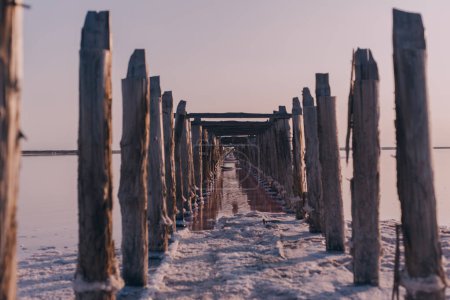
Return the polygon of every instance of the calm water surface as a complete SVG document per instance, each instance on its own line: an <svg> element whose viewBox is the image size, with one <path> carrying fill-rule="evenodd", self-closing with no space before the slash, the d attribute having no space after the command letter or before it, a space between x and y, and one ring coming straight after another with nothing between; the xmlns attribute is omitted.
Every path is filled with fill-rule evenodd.
<svg viewBox="0 0 450 300"><path fill-rule="evenodd" d="M53 247L60 249L76 247L78 239L77 226L77 156L48 156L46 157L23 157L20 182L20 193L18 207L18 231L19 256L24 257L43 247ZM263 189L257 186L255 180L244 171L237 169L224 171L216 184L219 188L212 197L216 197L217 201L205 201L203 213L193 220L192 229L212 228L215 218L225 215L247 212L251 210L270 211L276 212L281 210L280 206L266 195ZM382 151L381 158L381 202L380 209L381 219L400 219L400 207L396 190L396 180L394 151ZM450 225L450 202L449 198L450 178L450 150L433 150L434 158L435 186L438 205L438 222L442 225ZM120 210L117 197L120 169L120 155L113 155L114 188L113 231L116 247L120 246L121 225ZM351 161L348 166L342 158L342 176L345 218L350 220L350 202L349 181L352 171Z"/></svg>

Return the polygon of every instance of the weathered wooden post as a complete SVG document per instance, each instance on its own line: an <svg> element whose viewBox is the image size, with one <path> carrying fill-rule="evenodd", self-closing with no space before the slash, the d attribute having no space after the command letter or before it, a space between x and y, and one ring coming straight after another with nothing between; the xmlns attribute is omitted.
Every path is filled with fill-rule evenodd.
<svg viewBox="0 0 450 300"><path fill-rule="evenodd" d="M307 208L309 229L311 233L319 233L324 232L324 228L323 224L324 220L323 207L322 190L321 167L319 157L319 144L318 133L317 110L312 97L308 88L303 88L302 94L304 122L305 144L305 159L307 183Z"/></svg>
<svg viewBox="0 0 450 300"><path fill-rule="evenodd" d="M166 196L168 217L170 218L173 224L173 231L176 231L176 214L177 214L176 197L175 165L174 146L175 146L174 139L174 130L173 107L173 97L171 91L165 91L162 96L162 113L163 123L164 145L165 169Z"/></svg>
<svg viewBox="0 0 450 300"><path fill-rule="evenodd" d="M192 204L191 200L192 188L191 172L190 155L190 143L189 120L185 117L183 129L181 133L180 146L181 174L182 174L181 179L183 182L183 186L184 208L186 214L192 214Z"/></svg>
<svg viewBox="0 0 450 300"><path fill-rule="evenodd" d="M166 198L165 173L165 167L163 149L162 119L161 116L161 95L160 80L159 76L152 76L150 79L150 126L148 164L148 222L149 244L149 251L154 252L163 252L167 250L168 246L168 242L169 226L172 226L171 222L167 215Z"/></svg>
<svg viewBox="0 0 450 300"><path fill-rule="evenodd" d="M379 201L380 197L379 188L379 163L380 149L378 123L379 119L378 84L379 80L377 65L369 49L358 49L353 58L355 79L350 93L349 114L352 133L353 177L351 184L352 192L352 222L353 266L354 284L365 284L378 285L379 281L380 235L379 230Z"/></svg>
<svg viewBox="0 0 450 300"><path fill-rule="evenodd" d="M175 119L174 139L175 147L175 161L176 193L177 217L177 225L184 226L184 205L186 200L184 197L184 189L189 187L184 187L184 176L182 164L182 136L185 131L186 123L186 101L181 100L177 107Z"/></svg>
<svg viewBox="0 0 450 300"><path fill-rule="evenodd" d="M294 196L300 197L300 201L297 201L296 206L296 212L297 218L302 219L304 218L304 209L306 190L306 183L305 164L304 160L305 156L305 149L303 131L304 133L303 118L303 113L301 105L298 97L293 98L292 115L293 136L292 140L293 162L293 192Z"/></svg>
<svg viewBox="0 0 450 300"><path fill-rule="evenodd" d="M197 189L197 194L201 200L203 199L202 184L203 180L202 173L203 169L202 162L202 132L201 120L196 118L192 124L192 137L193 159L194 165L195 181L195 185Z"/></svg>
<svg viewBox="0 0 450 300"><path fill-rule="evenodd" d="M115 299L115 291L122 287L123 283L117 270L112 235L112 182L111 159L112 155L111 140L112 136L111 127L111 105L112 101L111 82L111 48L109 11L97 12L91 11L87 13L82 33L80 56L79 83L79 104L78 171L78 216L79 228L78 263L75 277L74 288L77 299Z"/></svg>
<svg viewBox="0 0 450 300"><path fill-rule="evenodd" d="M196 198L195 176L194 165L193 152L192 133L191 126L191 122L189 119L187 122L187 133L188 153L188 157L189 179L191 190L190 188L189 200L191 204L191 208L192 206L196 208L197 208L197 203L195 202Z"/></svg>
<svg viewBox="0 0 450 300"><path fill-rule="evenodd" d="M341 174L336 115L336 98L330 96L330 87L328 81L328 74L318 74L316 76L316 94L318 113L319 156L322 169L322 182L323 194L326 247L327 251L345 251L344 241L345 237L342 196L341 187Z"/></svg>
<svg viewBox="0 0 450 300"><path fill-rule="evenodd" d="M122 222L122 246L123 268L122 275L127 285L136 286L145 286L147 281L148 259L147 199L147 163L149 116L149 88L148 69L145 57L145 50L135 50L130 59L126 78L122 80L123 112L123 120L121 146L121 167L120 184L118 196L121 208Z"/></svg>
<svg viewBox="0 0 450 300"><path fill-rule="evenodd" d="M402 213L402 227L404 238L405 260L407 276L403 276L400 283L407 289L407 299L445 299L445 292L446 280L442 265L441 252L436 214L436 204L433 177L428 115L428 101L426 81L426 45L422 20L420 14L410 13L393 10L393 34L396 114L397 164L397 185Z"/></svg>
<svg viewBox="0 0 450 300"><path fill-rule="evenodd" d="M210 154L210 147L208 139L208 131L206 128L202 128L202 169L203 185L204 189L208 189L210 178L210 157L209 152Z"/></svg>
<svg viewBox="0 0 450 300"><path fill-rule="evenodd" d="M0 84L1 91L0 96L0 150L0 257L0 299L16 299L17 262L16 253L16 207L19 184L19 169L21 152L20 145L20 111L22 75L21 64L21 58L22 49L21 44L22 36L21 9L21 1L14 2L3 0L0 3Z"/></svg>

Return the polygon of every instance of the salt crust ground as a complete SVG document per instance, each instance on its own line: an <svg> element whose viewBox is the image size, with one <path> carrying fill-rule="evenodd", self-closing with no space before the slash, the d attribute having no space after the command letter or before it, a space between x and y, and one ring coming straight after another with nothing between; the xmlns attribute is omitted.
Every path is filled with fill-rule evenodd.
<svg viewBox="0 0 450 300"><path fill-rule="evenodd" d="M149 270L149 285L146 289L124 288L118 295L118 299L285 299L390 299L391 294L395 241L395 221L381 221L383 256L381 262L381 280L380 287L356 286L352 285L351 257L348 253L342 254L324 252L324 238L317 234L309 234L307 225L303 222L295 220L293 216L282 213L269 213L252 212L219 218L216 229L209 231L192 232L187 229L177 233L168 253L164 257L158 268ZM72 282L76 264L76 249L66 249L63 253L51 247L47 247L19 262L19 299L73 299ZM441 228L441 238L447 277L450 277L450 228ZM447 289L446 299L450 299L450 289ZM262 219L269 221L263 225Z"/></svg>

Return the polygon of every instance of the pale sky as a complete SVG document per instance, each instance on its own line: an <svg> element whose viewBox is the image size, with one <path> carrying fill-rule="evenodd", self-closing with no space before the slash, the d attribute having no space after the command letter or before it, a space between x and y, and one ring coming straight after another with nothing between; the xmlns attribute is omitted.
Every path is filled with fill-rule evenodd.
<svg viewBox="0 0 450 300"><path fill-rule="evenodd" d="M224 112L228 111L271 112L282 104L291 110L292 97L301 96L302 87L309 87L314 94L314 73L329 72L332 95L337 96L340 146L344 146L352 48L371 48L378 65L380 74L381 142L383 146L395 146L394 111L394 93L392 57L392 7L421 13L425 24L428 53L428 85L433 146L450 146L450 0L421 1L417 0L390 1L330 0L326 1L276 0L232 0L122 1L116 0L80 1L41 0L28 2L33 8L24 12L24 81L22 111L22 127L27 139L22 145L24 149L76 149L78 121L78 55L81 29L87 10L110 10L113 41L113 138L114 150L120 147L122 102L120 80L125 76L129 58L135 48L146 48L151 75L161 75L162 90L172 90L176 101L183 99L188 101L187 110L191 112Z"/></svg>

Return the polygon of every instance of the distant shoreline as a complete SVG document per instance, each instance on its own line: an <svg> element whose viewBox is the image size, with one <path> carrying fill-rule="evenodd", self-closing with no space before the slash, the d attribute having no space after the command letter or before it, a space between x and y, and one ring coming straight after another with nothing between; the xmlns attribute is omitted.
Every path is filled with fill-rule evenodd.
<svg viewBox="0 0 450 300"><path fill-rule="evenodd" d="M63 156L78 155L78 150L26 150L22 151L22 156ZM431 148L434 150L450 150L450 146L438 146ZM396 147L388 146L384 147L381 147L381 150L396 150ZM115 154L120 154L120 150L113 150L112 153ZM345 148L341 147L339 151L345 151Z"/></svg>

